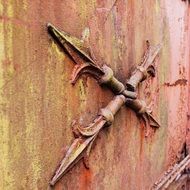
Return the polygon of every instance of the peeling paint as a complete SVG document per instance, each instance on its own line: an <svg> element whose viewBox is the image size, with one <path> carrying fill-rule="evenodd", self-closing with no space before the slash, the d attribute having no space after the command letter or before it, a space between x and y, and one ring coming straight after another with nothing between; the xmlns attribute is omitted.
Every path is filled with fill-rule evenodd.
<svg viewBox="0 0 190 190"><path fill-rule="evenodd" d="M177 86L178 85L183 86L187 85L187 81L188 83L187 79L178 79L178 80L172 83L167 82L163 84L169 87Z"/></svg>

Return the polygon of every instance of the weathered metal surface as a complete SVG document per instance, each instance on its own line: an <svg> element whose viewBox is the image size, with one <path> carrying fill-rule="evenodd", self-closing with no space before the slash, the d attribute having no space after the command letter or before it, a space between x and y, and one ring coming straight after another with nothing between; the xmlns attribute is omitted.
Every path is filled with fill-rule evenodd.
<svg viewBox="0 0 190 190"><path fill-rule="evenodd" d="M71 127L74 119L80 123L86 125L93 119L95 113L112 99L113 94L106 89L102 90L93 79L86 77L81 78L74 88L69 83L69 77L73 68L70 58L59 49L46 32L46 23L50 22L79 38L82 37L92 51L92 56L100 65L104 63L109 64L118 79L124 83L129 74L141 60L145 47L144 40L147 39L153 44L163 43L162 49L156 69L158 73L154 79L149 78L139 89L140 98L151 104L161 124L161 128L155 133L151 128L148 135L145 139L145 130L133 112L125 108L121 110L112 127L101 133L89 157L90 170L86 169L81 163L74 168L56 185L55 189L125 189L144 190L149 189L168 167L177 161L184 143L187 133L187 126L189 75L189 41L188 15L189 9L188 1L158 0L153 1L123 0L71 0L67 1L57 0L51 0L47 1L37 0L30 1L26 0L17 1L7 0L0 0L0 60L1 65L0 74L0 121L1 125L0 154L0 189L8 190L27 189L46 189L54 167L59 162L65 151L73 139Z"/></svg>
<svg viewBox="0 0 190 190"><path fill-rule="evenodd" d="M178 163L176 164L172 167L167 170L164 174L154 185L151 189L154 190L164 190L169 188L172 184L173 183L183 177L184 174L187 178L187 175L184 173L186 168L189 167L190 161L190 157L188 154L185 158Z"/></svg>

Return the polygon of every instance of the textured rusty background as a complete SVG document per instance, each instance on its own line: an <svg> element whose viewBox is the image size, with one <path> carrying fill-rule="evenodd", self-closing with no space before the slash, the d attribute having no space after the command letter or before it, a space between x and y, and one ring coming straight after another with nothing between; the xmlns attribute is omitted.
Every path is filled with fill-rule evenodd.
<svg viewBox="0 0 190 190"><path fill-rule="evenodd" d="M86 170L81 162L66 175L62 179L56 186L55 190L64 190L68 189L77 190L147 190L163 173L169 166L179 159L181 150L186 139L190 145L190 135L188 130L188 120L190 113L190 99L188 102L190 71L190 46L190 20L188 15L190 10L188 3L180 0L116 0L51 0L47 1L39 0L0 0L0 137L0 190L47 190L48 182L56 166L72 141L71 122L75 120L82 124L88 124L102 106L106 105L114 95L109 90L100 88L94 80L88 77L80 79L74 88L69 82L70 76L73 66L70 59L61 51L48 35L46 29L46 23L51 22L56 26L77 37L86 37L86 42L90 47L94 58L101 64L106 63L110 65L119 79L124 82L136 64L140 63L145 47L145 42L148 38L152 44L162 43L163 47L157 63L157 74L155 78L147 80L139 89L140 97L151 103L154 110L154 115L159 118L162 127L155 132L150 129L149 136L145 138L145 128L132 111L124 107L119 112L112 127L102 131L97 140L90 156L90 170Z"/></svg>

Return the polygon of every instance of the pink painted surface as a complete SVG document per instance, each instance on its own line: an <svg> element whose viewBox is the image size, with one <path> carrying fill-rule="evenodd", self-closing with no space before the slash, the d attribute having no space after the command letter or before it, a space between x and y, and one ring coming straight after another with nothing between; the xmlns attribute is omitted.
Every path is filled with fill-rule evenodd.
<svg viewBox="0 0 190 190"><path fill-rule="evenodd" d="M114 124L109 128L102 131L97 140L90 156L90 170L86 170L81 162L62 178L55 188L57 190L63 189L100 190L106 189L137 190L148 190L168 167L179 159L181 150L186 140L190 146L189 127L187 113L190 113L190 105L189 101L190 89L189 85L190 77L190 31L189 6L188 1L174 0L148 0L144 1L130 0L117 0L115 4L113 0L51 0L47 1L37 0L30 1L26 0L19 1L1 0L0 5L0 62L1 66L0 77L0 133L2 137L0 141L1 150L0 169L0 189L6 190L31 189L47 189L48 183L56 166L63 156L65 151L71 143L73 139L71 128L72 121L76 120L82 124L88 124L95 116L100 108L104 106L112 99L113 95L108 89L102 88L91 78L84 77L73 87L69 82L73 64L69 58L54 43L46 31L46 23L50 22L61 29L79 38L86 35L86 42L90 47L93 56L101 66L104 62L112 67L116 76L124 83L133 69L141 60L145 47L145 43L147 39L154 45L162 42L162 50L158 59L156 68L157 74L155 78L150 78L139 87L139 97L151 104L155 115L161 124L161 129L154 131L149 128L149 136L145 137L146 129L136 116L130 109L123 107L116 117Z"/></svg>

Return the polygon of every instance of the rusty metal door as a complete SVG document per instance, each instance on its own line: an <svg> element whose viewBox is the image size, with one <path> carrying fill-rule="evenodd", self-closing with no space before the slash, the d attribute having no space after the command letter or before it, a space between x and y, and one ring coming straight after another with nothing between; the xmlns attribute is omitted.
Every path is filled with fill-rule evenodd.
<svg viewBox="0 0 190 190"><path fill-rule="evenodd" d="M150 77L138 87L138 96L146 102L153 109L153 113L161 125L159 129L146 128L133 111L127 107L123 106L116 116L112 126L101 131L96 140L89 157L89 169L85 168L81 161L74 167L55 185L54 189L59 190L63 189L82 190L145 190L150 189L153 185L162 175L167 168L179 161L185 143L190 147L189 121L190 107L190 89L189 85L190 75L190 6L188 1L176 0L76 0L51 0L47 1L37 0L0 0L0 135L0 190L43 190L48 188L50 180L55 169L73 140L73 136L71 128L74 121L83 125L87 125L93 120L99 109L107 105L114 95L106 88L101 88L92 77L86 76L79 79L75 86L70 85L70 78L73 67L72 60L53 41L47 32L46 24L50 22L72 35L83 39L90 50L92 56L100 66L106 63L113 69L115 76L124 83L134 69L141 61L147 39L152 45L162 44L162 48L156 63L156 74L154 78ZM173 189L177 188L177 184Z"/></svg>

